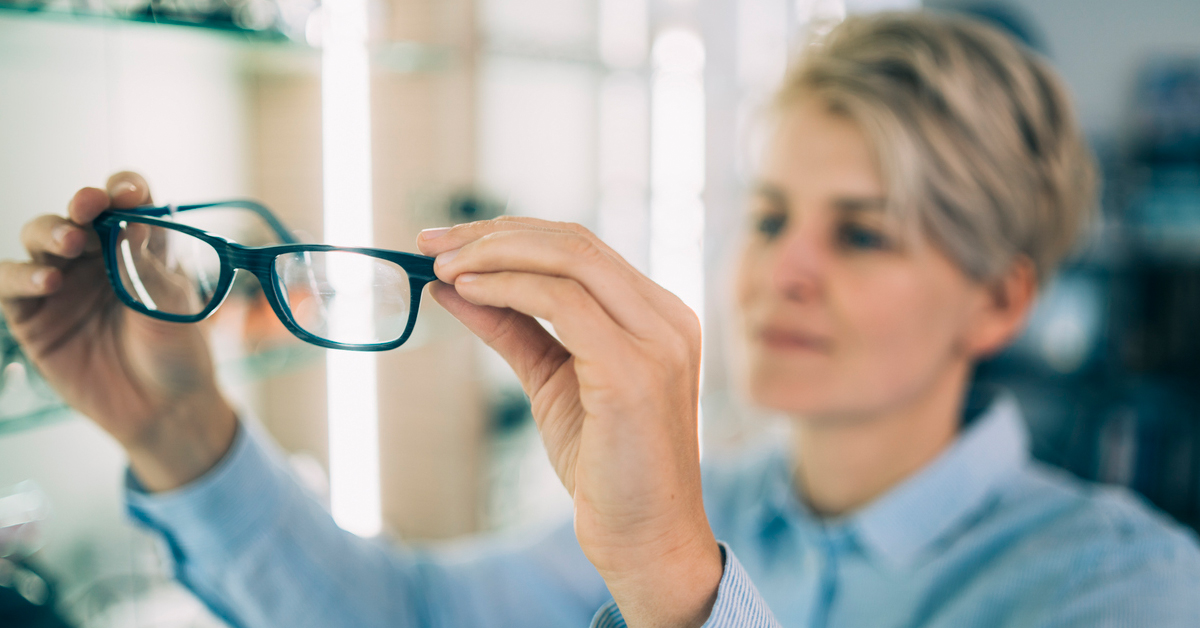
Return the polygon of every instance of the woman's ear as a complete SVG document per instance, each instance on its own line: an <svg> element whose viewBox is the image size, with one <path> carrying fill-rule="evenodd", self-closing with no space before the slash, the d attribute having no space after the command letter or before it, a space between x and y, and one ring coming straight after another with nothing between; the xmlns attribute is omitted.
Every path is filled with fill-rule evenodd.
<svg viewBox="0 0 1200 628"><path fill-rule="evenodd" d="M1020 334L1033 307L1039 287L1037 270L1029 257L1018 257L1004 274L982 285L981 301L968 332L965 346L973 359L983 359L1002 350Z"/></svg>

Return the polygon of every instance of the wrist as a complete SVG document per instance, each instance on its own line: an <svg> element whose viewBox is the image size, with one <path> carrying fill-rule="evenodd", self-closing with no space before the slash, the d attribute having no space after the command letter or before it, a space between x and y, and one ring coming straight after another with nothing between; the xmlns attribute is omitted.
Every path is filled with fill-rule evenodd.
<svg viewBox="0 0 1200 628"><path fill-rule="evenodd" d="M131 469L144 488L150 492L162 492L181 487L204 475L221 461L232 446L237 430L237 417L220 393L207 395L200 395L172 404L171 411L145 430L136 441L125 445Z"/></svg>
<svg viewBox="0 0 1200 628"><path fill-rule="evenodd" d="M618 573L612 572L602 574L611 593L628 625L661 628L698 628L706 622L715 602L719 585L724 572L724 555L709 529L706 534L698 535L686 542L654 556L647 556L639 561L639 567Z"/></svg>

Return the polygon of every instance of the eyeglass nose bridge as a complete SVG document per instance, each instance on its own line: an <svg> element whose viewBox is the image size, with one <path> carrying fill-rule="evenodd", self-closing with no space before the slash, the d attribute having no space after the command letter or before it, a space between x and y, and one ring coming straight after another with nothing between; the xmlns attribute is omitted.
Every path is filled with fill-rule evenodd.
<svg viewBox="0 0 1200 628"><path fill-rule="evenodd" d="M294 333L309 335L294 323L290 311L284 302L284 295L280 291L273 266L279 254L263 252L231 241L226 243L225 254L226 263L231 267L231 271L246 270L255 276L268 302L280 320Z"/></svg>
<svg viewBox="0 0 1200 628"><path fill-rule="evenodd" d="M269 305L281 323L294 335L307 342L328 348L347 348L348 345L332 342L314 335L298 325L286 303L285 294L281 292L273 266L280 253L258 250L227 240L225 250L225 263L229 266L231 271L246 270L255 276Z"/></svg>
<svg viewBox="0 0 1200 628"><path fill-rule="evenodd" d="M291 314L284 302L284 295L280 293L273 267L277 254L266 253L231 241L226 241L224 260L233 276L238 270L245 270L254 275L269 304L281 321L294 333L305 334L293 321ZM230 284L234 279L230 276Z"/></svg>
<svg viewBox="0 0 1200 628"><path fill-rule="evenodd" d="M261 278L271 276L271 269L275 256L262 253L234 242L228 242L226 249L226 257L228 262L233 269L244 269Z"/></svg>

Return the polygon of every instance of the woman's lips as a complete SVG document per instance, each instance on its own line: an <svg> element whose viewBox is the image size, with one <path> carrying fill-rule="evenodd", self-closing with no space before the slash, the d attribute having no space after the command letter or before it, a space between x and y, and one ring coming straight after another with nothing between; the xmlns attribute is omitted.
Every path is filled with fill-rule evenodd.
<svg viewBox="0 0 1200 628"><path fill-rule="evenodd" d="M773 350L791 352L807 352L828 353L830 346L829 340L823 337L795 330L791 330L775 327L765 327L758 334L759 341L766 347Z"/></svg>

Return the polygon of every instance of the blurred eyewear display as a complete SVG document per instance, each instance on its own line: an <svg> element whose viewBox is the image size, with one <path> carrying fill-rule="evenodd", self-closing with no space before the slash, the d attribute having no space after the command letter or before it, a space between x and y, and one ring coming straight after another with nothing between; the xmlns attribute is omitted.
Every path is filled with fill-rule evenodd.
<svg viewBox="0 0 1200 628"><path fill-rule="evenodd" d="M11 334L5 320L0 316L0 435L55 421L70 416L69 409L40 377Z"/></svg>
<svg viewBox="0 0 1200 628"><path fill-rule="evenodd" d="M109 281L123 304L154 319L189 324L204 320L218 308L229 293L237 270L247 270L257 278L275 315L293 335L309 343L326 348L363 351L391 350L403 344L412 334L424 285L436 279L431 257L383 249L299 243L270 211L254 201L239 200L183 206L144 207L103 212L93 223L100 238ZM283 244L271 246L246 246L214 233L176 222L175 215L196 210L234 206L255 212L267 223Z"/></svg>

